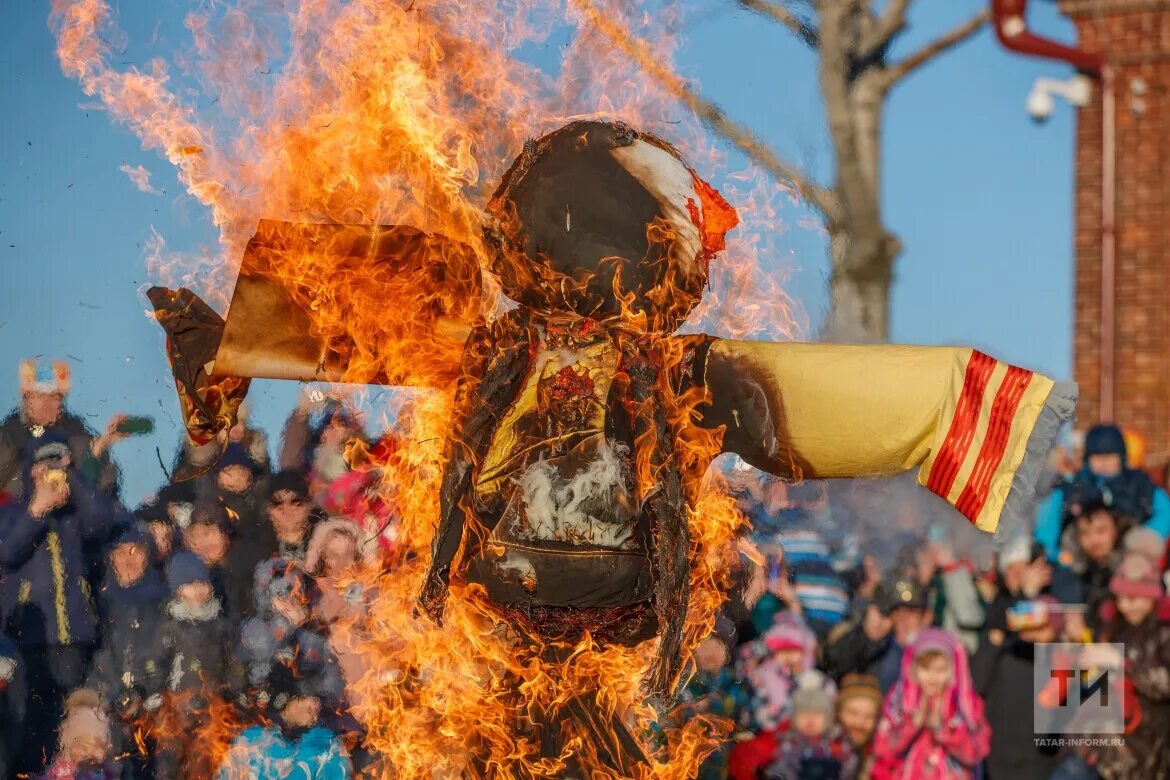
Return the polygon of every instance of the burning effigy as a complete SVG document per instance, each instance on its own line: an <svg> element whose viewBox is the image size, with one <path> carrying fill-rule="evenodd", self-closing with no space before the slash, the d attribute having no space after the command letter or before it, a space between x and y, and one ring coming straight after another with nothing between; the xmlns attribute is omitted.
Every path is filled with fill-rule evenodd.
<svg viewBox="0 0 1170 780"><path fill-rule="evenodd" d="M345 691L365 748L376 756L366 774L386 778L690 778L726 727L706 715L675 723L669 713L693 647L709 633L730 581L726 560L744 521L709 464L725 452L786 480L879 475L917 469L919 482L989 532L1023 514L1055 429L1071 415L1075 390L969 349L835 346L759 340L758 319L791 336L789 302L770 274L749 269L774 223L759 183L721 195L701 177L715 157L691 121L676 125L674 97L657 94L591 31L601 7L608 25L635 27L669 17L630 12L620 3L301 1L272 12L261 4L224 4L186 19L201 70L194 94L214 94L215 119L204 119L161 59L143 69L114 67L109 7L100 0L55 0L53 24L64 71L177 168L180 180L220 230L219 254L172 259L157 241L151 271L169 284L147 294L163 329L187 432L196 443L221 441L254 377L410 388L396 413L394 448L350 453L380 475L362 486L397 508L399 553L393 570L367 569L359 577L360 615L333 626L330 642L354 664ZM507 54L521 44L548 38L547 5L581 28L552 79ZM217 766L237 723L226 709L196 739ZM264 28L278 18L288 27L286 60L273 54L283 39ZM652 55L669 62L668 36L655 35ZM725 328L708 328L713 304Z"/></svg>
<svg viewBox="0 0 1170 780"><path fill-rule="evenodd" d="M528 747L528 771L559 776L649 776L675 759L649 743L603 676L581 679L581 652L654 645L639 690L654 704L668 703L683 676L687 647L702 636L686 636L694 548L690 536L704 476L715 456L731 451L761 469L786 479L872 476L919 468L919 481L987 532L1025 512L1051 440L1074 406L1073 389L970 349L842 346L737 341L674 333L699 301L736 213L665 141L618 122L578 121L528 143L488 203L485 225L493 275L516 308L472 328L453 374L458 385L446 445L430 562L419 587L418 612L441 626L452 588L481 606L526 668L547 679L543 691L512 668L492 681L513 740ZM300 304L257 277L244 276L225 323L188 290L152 289L192 436L207 438L229 425L251 377L346 378L346 340L320 341ZM439 239L405 228L317 228L332 251L371 259L379 251L406 276L424 274L435 287L473 285L478 275ZM491 777L501 761L477 734L467 734L468 774ZM427 351L440 341L445 309L421 310L414 325L432 328L418 347ZM270 236L252 250L261 255L281 240ZM363 272L361 264L337 263L337 273ZM394 381L409 384L409 366L402 366ZM302 234L313 226L289 226L283 232Z"/></svg>

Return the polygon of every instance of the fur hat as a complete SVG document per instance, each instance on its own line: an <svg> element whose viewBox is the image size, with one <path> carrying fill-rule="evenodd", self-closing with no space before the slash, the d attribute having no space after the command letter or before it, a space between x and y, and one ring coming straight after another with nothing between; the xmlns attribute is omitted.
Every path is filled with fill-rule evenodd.
<svg viewBox="0 0 1170 780"><path fill-rule="evenodd" d="M1151 561L1144 555L1130 552L1126 554L1110 582L1110 589L1115 596L1125 596L1158 599L1163 595L1163 584L1157 569Z"/></svg>
<svg viewBox="0 0 1170 780"><path fill-rule="evenodd" d="M1152 528L1143 525L1135 527L1127 532L1123 540L1123 549L1126 554L1140 555L1147 558L1156 568L1161 568L1161 563L1166 551L1166 541Z"/></svg>
<svg viewBox="0 0 1170 780"><path fill-rule="evenodd" d="M835 690L832 682L820 671L813 669L800 673L796 681L796 687L792 694L793 712L820 712L830 719L834 717L835 697Z"/></svg>
<svg viewBox="0 0 1170 780"><path fill-rule="evenodd" d="M68 364L63 361L44 362L33 359L21 360L19 368L20 390L22 394L37 393L55 393L61 395L67 394L71 387L71 370Z"/></svg>

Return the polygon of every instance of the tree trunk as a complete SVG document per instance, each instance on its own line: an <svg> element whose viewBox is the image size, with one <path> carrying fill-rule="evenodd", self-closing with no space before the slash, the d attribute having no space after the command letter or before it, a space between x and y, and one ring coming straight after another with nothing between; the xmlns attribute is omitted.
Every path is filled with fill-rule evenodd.
<svg viewBox="0 0 1170 780"><path fill-rule="evenodd" d="M822 329L821 340L836 343L878 343L887 341L889 336L889 301L894 255L892 251L896 246L896 240L879 241L876 249L866 252L867 257L858 257L866 248L852 240L848 230L831 229L829 245L831 270L829 285L829 307Z"/></svg>

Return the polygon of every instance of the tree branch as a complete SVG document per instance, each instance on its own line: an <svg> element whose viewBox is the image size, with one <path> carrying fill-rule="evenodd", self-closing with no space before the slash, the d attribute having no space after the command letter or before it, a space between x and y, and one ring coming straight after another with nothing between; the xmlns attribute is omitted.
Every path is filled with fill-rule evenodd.
<svg viewBox="0 0 1170 780"><path fill-rule="evenodd" d="M886 45L896 36L905 29L907 10L912 0L888 0L887 4L877 21L876 26L863 37L861 48L863 57L871 55Z"/></svg>
<svg viewBox="0 0 1170 780"><path fill-rule="evenodd" d="M790 9L772 0L736 0L737 4L744 9L768 17L786 27L802 41L814 49L818 45L819 35L817 29L801 18Z"/></svg>
<svg viewBox="0 0 1170 780"><path fill-rule="evenodd" d="M979 31L988 20L991 12L985 10L902 60L889 66L883 75L884 87L888 89L922 65L966 40Z"/></svg>
<svg viewBox="0 0 1170 780"><path fill-rule="evenodd" d="M691 89L682 79L652 55L653 48L637 38L611 18L601 13L592 0L571 0L585 15L590 23L608 39L615 47L632 60L664 89L692 111L717 134L732 144L754 162L762 167L776 180L791 187L801 197L820 212L827 222L833 222L838 216L839 208L833 191L816 184L796 168L781 160L767 144L759 139L744 125L727 118L722 108Z"/></svg>

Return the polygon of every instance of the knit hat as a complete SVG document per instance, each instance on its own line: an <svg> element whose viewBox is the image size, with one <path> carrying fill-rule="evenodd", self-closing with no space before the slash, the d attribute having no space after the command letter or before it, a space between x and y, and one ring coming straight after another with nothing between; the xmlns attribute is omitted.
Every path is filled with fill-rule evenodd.
<svg viewBox="0 0 1170 780"><path fill-rule="evenodd" d="M308 484L302 472L295 470L284 470L270 477L267 486L267 499L271 500L276 493L284 491L292 492L297 498L306 499L310 496Z"/></svg>
<svg viewBox="0 0 1170 780"><path fill-rule="evenodd" d="M849 673L842 678L837 700L838 707L849 699L858 698L868 699L880 706L883 700L883 695L876 677L872 675L855 673Z"/></svg>
<svg viewBox="0 0 1170 780"><path fill-rule="evenodd" d="M796 687L792 694L793 712L820 712L830 719L834 716L834 703L835 693L832 682L820 671L813 669L801 673L796 680Z"/></svg>
<svg viewBox="0 0 1170 780"><path fill-rule="evenodd" d="M200 582L210 582L210 574L205 564L193 553L185 550L181 550L175 553L168 562L166 568L166 574L168 586L172 592L177 590L184 585Z"/></svg>
<svg viewBox="0 0 1170 780"><path fill-rule="evenodd" d="M774 623L765 633L763 637L764 644L770 652L795 649L808 654L815 639L810 630L799 617L794 617L789 613L780 613L774 618Z"/></svg>
<svg viewBox="0 0 1170 780"><path fill-rule="evenodd" d="M134 522L123 526L116 531L109 549L115 548L121 545L129 544L147 546L151 543L151 538L147 531L138 523Z"/></svg>
<svg viewBox="0 0 1170 780"><path fill-rule="evenodd" d="M1002 545L998 551L998 566L1001 573L1010 566L1017 563L1030 563L1034 558L1033 540L1029 534L1020 533L1016 535Z"/></svg>
<svg viewBox="0 0 1170 780"><path fill-rule="evenodd" d="M69 392L71 385L71 370L68 364L63 361L44 362L33 359L22 360L19 367L20 389L22 394L35 393L53 393L64 395Z"/></svg>
<svg viewBox="0 0 1170 780"><path fill-rule="evenodd" d="M1163 594L1163 584L1156 567L1146 556L1132 552L1125 555L1110 583L1110 589L1115 596L1159 599Z"/></svg>
<svg viewBox="0 0 1170 780"><path fill-rule="evenodd" d="M1125 553L1139 555L1146 558L1157 568L1161 568L1161 563L1166 551L1166 542L1158 532L1147 526L1141 525L1133 528L1127 532L1123 540L1123 548Z"/></svg>
<svg viewBox="0 0 1170 780"><path fill-rule="evenodd" d="M879 610L886 615L890 614L895 608L904 607L923 609L928 607L929 597L927 591L915 578L902 578L891 584L881 583L876 591L874 601Z"/></svg>
<svg viewBox="0 0 1170 780"><path fill-rule="evenodd" d="M1121 430L1113 425L1098 425L1090 429L1085 436L1084 453L1086 460L1090 455L1117 454L1122 456L1124 462L1126 451L1126 445L1124 436Z"/></svg>

